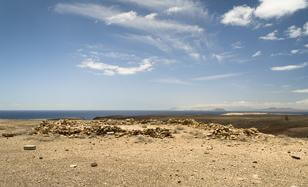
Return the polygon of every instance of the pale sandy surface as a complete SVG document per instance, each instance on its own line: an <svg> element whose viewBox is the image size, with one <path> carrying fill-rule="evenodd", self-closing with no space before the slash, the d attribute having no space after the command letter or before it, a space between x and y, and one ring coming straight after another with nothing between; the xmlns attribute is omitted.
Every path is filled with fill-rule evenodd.
<svg viewBox="0 0 308 187"><path fill-rule="evenodd" d="M169 129L178 128L178 134L173 138L158 139L137 137L125 137L117 138L113 136L90 138L73 138L36 135L27 135L31 128L39 123L38 121L8 121L0 120L0 135L5 132L19 132L18 136L7 138L0 136L0 186L135 186L290 186L308 186L308 141L304 139L298 139L282 137L267 138L266 140L233 141L229 140L211 140L195 137L197 130L190 127L183 127L183 130L174 126ZM37 151L23 151L24 144L33 144L37 146ZM292 153L299 156L299 160L291 158ZM97 167L90 167L91 162L97 162ZM77 168L70 168L70 164L76 164Z"/></svg>
<svg viewBox="0 0 308 187"><path fill-rule="evenodd" d="M265 115L268 113L258 113L252 112L249 112L245 113L226 113L221 115L228 116L238 116L253 115Z"/></svg>

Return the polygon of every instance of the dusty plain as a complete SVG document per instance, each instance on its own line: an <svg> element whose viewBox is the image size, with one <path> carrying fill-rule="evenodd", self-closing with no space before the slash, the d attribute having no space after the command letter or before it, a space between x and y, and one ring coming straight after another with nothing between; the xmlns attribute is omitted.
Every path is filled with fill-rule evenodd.
<svg viewBox="0 0 308 187"><path fill-rule="evenodd" d="M169 125L158 125L154 126L140 125L122 126L127 129L142 129L159 127L169 129L172 133L173 138L154 138L142 135L118 137L112 134L103 136L88 136L72 137L60 135L40 134L34 134L32 129L40 124L42 120L0 120L0 186L143 186L277 186L300 187L308 186L308 135L302 132L306 130L306 122L296 126L295 122L289 128L297 128L295 132L288 128L280 131L281 127L275 123L272 129L260 123L260 129L258 127L259 122L246 124L250 121L254 121L249 116L233 118L229 116L223 118L205 117L195 116L196 120L226 123L232 122L235 127L255 127L264 131L272 131L275 136L270 135L260 139L252 138L238 140L210 139L202 136L204 130L189 126ZM36 146L36 150L31 151L22 149L28 144ZM277 117L266 117L260 121L273 120ZM15 134L13 137L3 137L7 133ZM286 131L291 132L291 137L286 135ZM286 120L281 115L280 120ZM160 119L167 119L167 117L160 117ZM98 165L92 168L93 163ZM289 120L295 120L291 116Z"/></svg>

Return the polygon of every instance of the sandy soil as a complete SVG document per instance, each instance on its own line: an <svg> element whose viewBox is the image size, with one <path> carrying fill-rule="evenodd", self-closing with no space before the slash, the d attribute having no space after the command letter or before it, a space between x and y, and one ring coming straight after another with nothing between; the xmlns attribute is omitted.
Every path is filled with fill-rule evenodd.
<svg viewBox="0 0 308 187"><path fill-rule="evenodd" d="M59 136L28 135L32 127L38 125L39 121L32 121L0 120L0 134L7 132L18 132L15 137L7 138L0 136L0 186L289 186L308 186L308 140L284 137L274 137L263 140L234 141L228 140L207 140L196 136L198 130L190 127L180 127L174 126L169 128L177 129L177 133L174 138L158 139L140 136L116 138L112 135L92 138L71 138ZM34 151L24 151L23 146L27 144L34 144L38 148ZM91 162L96 162L99 166L91 167ZM293 159L292 155L300 157L300 159ZM71 168L72 163L78 166L75 168ZM143 128L141 127L129 127L133 128Z"/></svg>

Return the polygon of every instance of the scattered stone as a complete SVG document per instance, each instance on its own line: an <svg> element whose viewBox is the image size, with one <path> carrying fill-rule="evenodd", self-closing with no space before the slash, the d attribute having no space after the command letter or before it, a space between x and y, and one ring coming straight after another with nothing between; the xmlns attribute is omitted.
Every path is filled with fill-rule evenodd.
<svg viewBox="0 0 308 187"><path fill-rule="evenodd" d="M114 135L116 133L112 132L107 132L107 135Z"/></svg>
<svg viewBox="0 0 308 187"><path fill-rule="evenodd" d="M24 145L24 150L36 150L36 145Z"/></svg>
<svg viewBox="0 0 308 187"><path fill-rule="evenodd" d="M7 138L12 137L13 137L17 134L13 133L2 133L2 136Z"/></svg>
<svg viewBox="0 0 308 187"><path fill-rule="evenodd" d="M259 180L260 179L258 175L256 174L252 175L252 178L255 179Z"/></svg>
<svg viewBox="0 0 308 187"><path fill-rule="evenodd" d="M210 145L206 147L206 150L213 150L213 147Z"/></svg>
<svg viewBox="0 0 308 187"><path fill-rule="evenodd" d="M290 156L294 159L300 160L301 158L298 156L293 154Z"/></svg>
<svg viewBox="0 0 308 187"><path fill-rule="evenodd" d="M70 168L76 168L78 166L76 164L72 164L71 163Z"/></svg>
<svg viewBox="0 0 308 187"><path fill-rule="evenodd" d="M95 162L93 162L92 164L91 162L91 167L97 167L99 165Z"/></svg>

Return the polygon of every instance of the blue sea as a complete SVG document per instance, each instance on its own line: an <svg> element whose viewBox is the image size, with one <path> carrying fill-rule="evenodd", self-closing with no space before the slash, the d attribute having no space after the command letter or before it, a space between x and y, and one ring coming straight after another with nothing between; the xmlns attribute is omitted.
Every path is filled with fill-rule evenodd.
<svg viewBox="0 0 308 187"><path fill-rule="evenodd" d="M97 110L93 111L85 110L55 110L51 111L45 110L39 111L37 110L33 111L29 110L25 111L19 111L0 111L0 119L46 119L69 118L75 118L88 119L92 119L96 117L119 116L148 116L146 115L155 116L174 116L197 115L220 115L228 112L225 111L166 111L151 111L141 110L137 111L131 110L126 111L114 110ZM283 112L284 113L278 112L271 112L271 114L288 115L308 115L308 112L287 112L289 113ZM238 112L240 111L231 111L233 112Z"/></svg>
<svg viewBox="0 0 308 187"><path fill-rule="evenodd" d="M174 116L179 115L179 116L188 115L220 115L226 112L206 111L147 111L143 110L135 111L131 110L127 111L122 111L118 110L114 111L108 110L99 110L92 111L78 110L69 111L65 110L51 111L43 110L45 111L37 111L39 110L33 111L28 110L26 111L0 111L0 119L44 119L67 118L75 118L88 119L92 119L96 117L117 116L145 116L149 115L164 116L170 116L170 115Z"/></svg>

